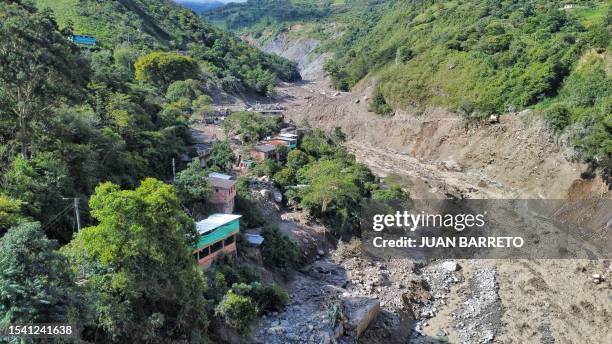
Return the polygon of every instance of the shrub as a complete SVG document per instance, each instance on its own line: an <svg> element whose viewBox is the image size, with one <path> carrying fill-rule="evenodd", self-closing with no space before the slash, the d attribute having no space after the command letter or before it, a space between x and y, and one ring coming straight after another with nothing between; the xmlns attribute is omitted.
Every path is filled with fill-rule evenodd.
<svg viewBox="0 0 612 344"><path fill-rule="evenodd" d="M380 189L372 191L372 200L388 203L397 202L405 202L408 198L408 194L402 190L399 186L394 186L388 189Z"/></svg>
<svg viewBox="0 0 612 344"><path fill-rule="evenodd" d="M249 297L257 304L260 314L267 312L278 311L282 310L288 302L288 296L286 292L276 284L267 284L265 285L259 282L254 282L250 284L240 283L233 285L231 291L236 294Z"/></svg>
<svg viewBox="0 0 612 344"><path fill-rule="evenodd" d="M168 88L166 92L166 99L170 102L174 102L182 98L186 98L191 101L197 98L201 93L197 81L190 79L185 80L179 80L172 83Z"/></svg>
<svg viewBox="0 0 612 344"><path fill-rule="evenodd" d="M247 296L238 295L232 291L229 291L215 309L215 314L221 318L226 324L235 329L241 334L248 334L253 326L258 322L258 309L251 298Z"/></svg>
<svg viewBox="0 0 612 344"><path fill-rule="evenodd" d="M375 113L383 115L387 115L393 112L393 110L387 103L384 97L384 96L380 90L376 90L369 104L369 111L375 112Z"/></svg>
<svg viewBox="0 0 612 344"><path fill-rule="evenodd" d="M556 104L551 106L551 107L544 111L544 117L549 127L555 131L561 131L570 124L570 113L566 106L560 104Z"/></svg>
<svg viewBox="0 0 612 344"><path fill-rule="evenodd" d="M270 159L266 159L266 160L259 164L254 167L252 171L255 175L259 177L263 176L267 176L271 177L272 176L282 168L282 167L277 161Z"/></svg>
<svg viewBox="0 0 612 344"><path fill-rule="evenodd" d="M261 233L264 238L264 241L262 245L262 256L264 264L270 267L284 269L296 265L298 261L298 248L294 243L275 226L266 226Z"/></svg>

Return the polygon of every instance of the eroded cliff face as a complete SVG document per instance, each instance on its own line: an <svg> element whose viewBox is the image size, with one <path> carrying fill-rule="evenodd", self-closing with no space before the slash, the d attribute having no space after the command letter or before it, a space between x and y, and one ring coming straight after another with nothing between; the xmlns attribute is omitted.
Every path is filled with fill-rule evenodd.
<svg viewBox="0 0 612 344"><path fill-rule="evenodd" d="M382 116L368 111L368 102L376 82L376 78L367 78L355 86L352 92L338 92L331 89L322 68L331 55L316 50L321 42L302 33L299 26L273 36L269 34L258 40L247 39L265 51L277 54L297 62L305 82L298 84L284 84L279 91L279 99L286 104L288 117L296 123L306 122L330 131L338 125L349 138L348 145L357 157L383 176L395 174L409 176L416 189L424 180L428 188L463 197L482 198L577 198L610 197L608 187L603 181L599 173L588 174L589 166L577 159L566 139L557 137L548 131L538 115L528 110L518 113L501 115L499 123L477 122L468 123L462 116L442 108L412 109L397 110L393 116ZM423 197L431 196L425 191Z"/></svg>
<svg viewBox="0 0 612 344"><path fill-rule="evenodd" d="M331 57L331 53L322 53L317 50L321 42L317 39L309 37L301 31L302 27L296 26L296 27L284 32L274 35L269 32L263 34L263 36L256 39L252 37L241 37L246 41L256 46L265 52L275 54L297 62L301 75L304 80L316 80L322 78L323 74L323 64Z"/></svg>
<svg viewBox="0 0 612 344"><path fill-rule="evenodd" d="M400 110L391 116L382 116L368 111L368 102L375 81L371 80L369 85L359 85L351 93L340 93L329 89L325 80L321 78L297 86L288 85L280 92L289 95L288 117L296 123L307 121L310 125L330 130L339 125L349 139L348 143L357 157L382 175L403 174L425 180L431 186L461 197L485 198L572 198L609 197L609 190L598 174L588 179L583 178L589 166L574 159L575 154L565 140L554 136L548 131L538 115L528 110L519 113L502 115L498 123L480 122L468 122L459 115L442 108L429 108L422 111L410 110Z"/></svg>

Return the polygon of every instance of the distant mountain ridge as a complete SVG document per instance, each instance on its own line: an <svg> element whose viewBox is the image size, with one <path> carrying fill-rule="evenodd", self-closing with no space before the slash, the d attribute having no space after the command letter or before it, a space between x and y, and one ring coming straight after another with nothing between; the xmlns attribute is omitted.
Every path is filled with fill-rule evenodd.
<svg viewBox="0 0 612 344"><path fill-rule="evenodd" d="M205 12L225 5L223 2L215 0L198 1L182 0L176 1L183 6L188 8L199 14L201 14Z"/></svg>

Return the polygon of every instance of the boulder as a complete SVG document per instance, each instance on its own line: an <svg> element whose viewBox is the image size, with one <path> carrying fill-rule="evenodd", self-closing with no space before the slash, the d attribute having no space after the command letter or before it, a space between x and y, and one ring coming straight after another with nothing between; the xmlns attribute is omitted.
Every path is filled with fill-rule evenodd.
<svg viewBox="0 0 612 344"><path fill-rule="evenodd" d="M344 300L344 311L347 319L345 331L347 334L354 338L359 338L376 318L381 310L380 301L376 299L363 297L352 297Z"/></svg>
<svg viewBox="0 0 612 344"><path fill-rule="evenodd" d="M445 270L451 272L457 271L459 269L459 265L454 261L446 261L441 264L441 267Z"/></svg>

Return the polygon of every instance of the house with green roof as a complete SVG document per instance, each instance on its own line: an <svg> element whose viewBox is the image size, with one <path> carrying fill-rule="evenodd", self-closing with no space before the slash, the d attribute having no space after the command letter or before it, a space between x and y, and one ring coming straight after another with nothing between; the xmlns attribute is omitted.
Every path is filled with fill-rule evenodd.
<svg viewBox="0 0 612 344"><path fill-rule="evenodd" d="M197 244L194 250L194 257L203 268L208 268L216 258L222 254L236 254L236 238L239 232L239 219L243 216L232 214L213 214L207 218L196 223L196 228L200 236Z"/></svg>

